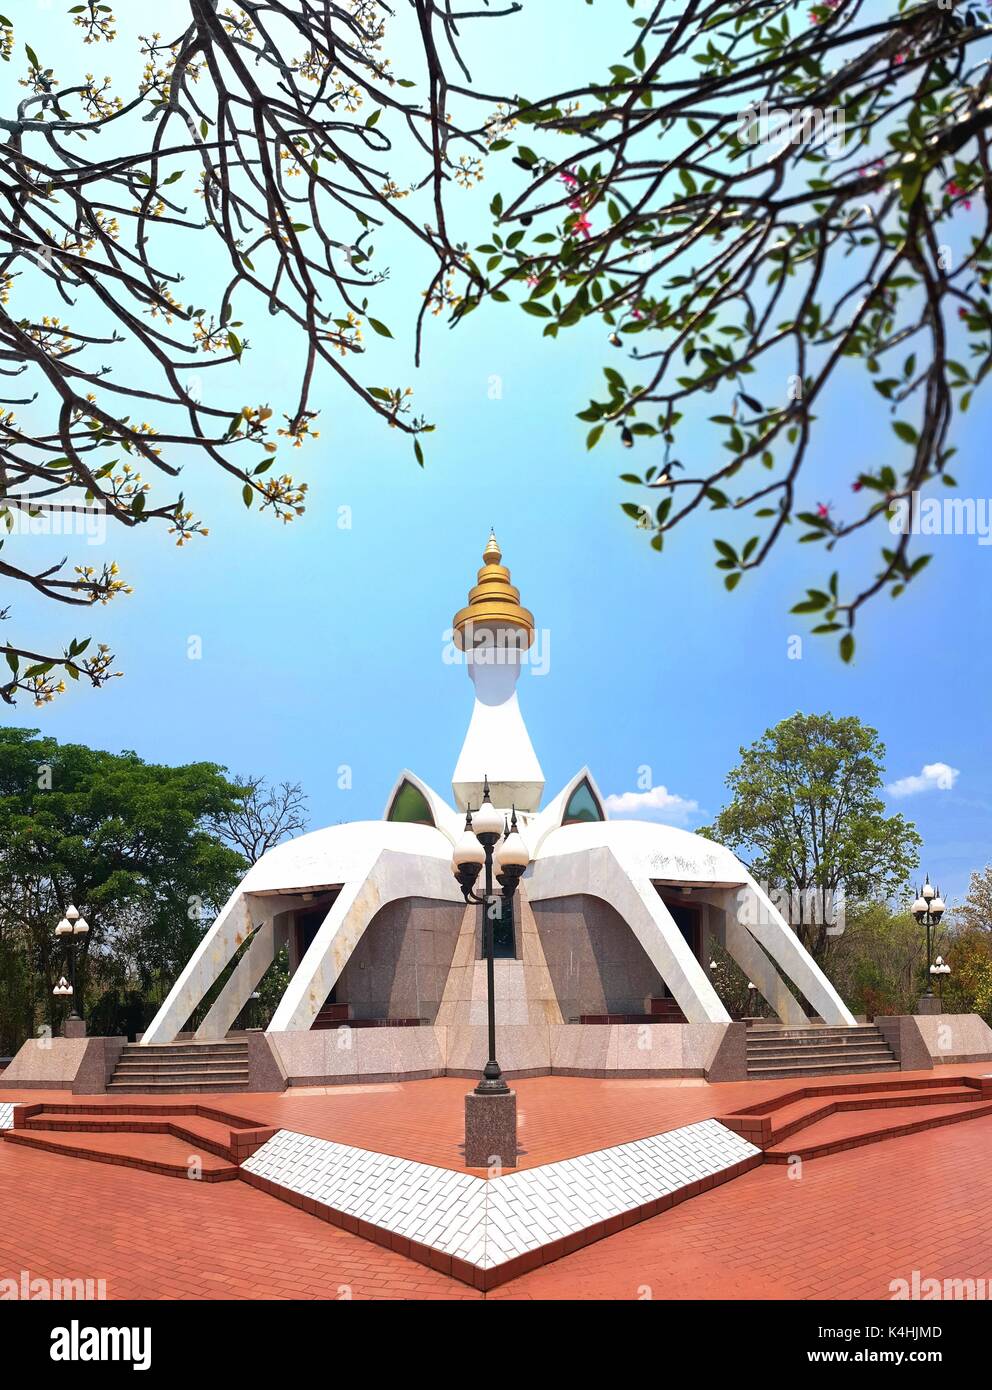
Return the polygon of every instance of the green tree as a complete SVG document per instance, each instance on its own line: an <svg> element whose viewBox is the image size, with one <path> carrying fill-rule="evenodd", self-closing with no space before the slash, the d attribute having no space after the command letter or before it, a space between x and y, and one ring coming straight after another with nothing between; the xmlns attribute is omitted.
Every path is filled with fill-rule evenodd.
<svg viewBox="0 0 992 1390"><path fill-rule="evenodd" d="M943 990L945 1000L951 1010L961 1012L976 1012L992 1022L992 936L987 927L970 925L953 928L950 942L945 953L945 958L951 969Z"/></svg>
<svg viewBox="0 0 992 1390"><path fill-rule="evenodd" d="M903 908L894 911L888 903L876 901L851 905L847 908L845 930L841 936L829 938L826 964L832 980L855 1013L868 1016L914 1013L920 995L927 988L925 935L909 911ZM940 927L934 943L935 955L946 950L946 932Z"/></svg>
<svg viewBox="0 0 992 1390"><path fill-rule="evenodd" d="M659 551L672 528L718 512L714 559L730 591L789 536L830 552L822 578L792 610L810 615L816 632L839 634L841 657L852 658L855 617L879 593L900 594L930 559L917 553L910 516L919 517L919 490L932 481L953 486L951 425L992 367L992 255L986 213L992 182L986 148L992 119L992 27L979 5L863 0L695 0L682 4L628 2L634 27L592 80L553 94L532 92L510 104L496 148L528 176L522 189L516 175L492 201L492 234L478 246L456 320L487 299L515 302L553 339L591 319L617 352L585 410L588 447L617 436L639 462L621 478L638 490L623 507ZM838 506L814 492L809 473L843 380L863 384L892 430L891 449L853 462ZM880 556L842 543L859 533L878 536ZM693 436L691 461L680 442L685 425L696 431L706 418L706 437ZM835 568L838 550L851 555L853 574ZM741 536L720 534L736 512Z"/></svg>
<svg viewBox="0 0 992 1390"><path fill-rule="evenodd" d="M726 779L733 798L704 833L746 854L757 876L791 897L791 918L802 941L819 958L824 955L834 902L842 895L846 901L883 900L904 887L908 873L917 865L920 835L901 815L885 816L881 790L885 750L876 732L854 717L795 714L767 731L755 744L740 749L741 761Z"/></svg>
<svg viewBox="0 0 992 1390"><path fill-rule="evenodd" d="M992 865L988 865L980 872L972 872L968 894L962 905L955 910L954 916L963 926L992 933Z"/></svg>
<svg viewBox="0 0 992 1390"><path fill-rule="evenodd" d="M13 1047L54 1013L51 989L63 969L62 949L53 935L55 924L72 902L85 914L91 929L81 948L80 969L91 1006L103 988L147 998L180 970L208 921L231 892L246 861L208 830L208 822L236 807L242 790L210 762L173 767L145 763L132 752L109 753L40 736L36 730L0 728L0 1028L0 1050Z"/></svg>

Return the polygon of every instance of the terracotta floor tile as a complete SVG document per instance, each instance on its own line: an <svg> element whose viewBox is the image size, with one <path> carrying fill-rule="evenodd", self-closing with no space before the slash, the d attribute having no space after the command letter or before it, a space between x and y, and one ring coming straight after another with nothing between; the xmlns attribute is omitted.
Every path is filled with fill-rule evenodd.
<svg viewBox="0 0 992 1390"><path fill-rule="evenodd" d="M32 1277L105 1279L108 1298L227 1298L233 1291L248 1297L336 1299L346 1289L354 1299L411 1297L405 1282L413 1266L401 1256L321 1222L318 1243L313 1242L315 1219L238 1181L215 1184L185 1182L136 1169L89 1162L0 1142L0 1187L4 1217L0 1223L0 1278L19 1278L23 1269ZM418 1288L433 1298L461 1298L474 1292L447 1276L417 1266Z"/></svg>

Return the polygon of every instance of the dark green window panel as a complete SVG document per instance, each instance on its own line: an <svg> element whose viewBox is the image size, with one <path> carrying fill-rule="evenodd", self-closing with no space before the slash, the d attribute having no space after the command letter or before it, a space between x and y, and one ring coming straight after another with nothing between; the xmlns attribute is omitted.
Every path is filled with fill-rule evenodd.
<svg viewBox="0 0 992 1390"><path fill-rule="evenodd" d="M394 798L386 820L396 822L417 823L435 826L435 822L426 799L420 789L408 781L404 781Z"/></svg>
<svg viewBox="0 0 992 1390"><path fill-rule="evenodd" d="M563 818L562 824L582 822L599 822L606 819L588 781L582 780L574 790L567 804Z"/></svg>

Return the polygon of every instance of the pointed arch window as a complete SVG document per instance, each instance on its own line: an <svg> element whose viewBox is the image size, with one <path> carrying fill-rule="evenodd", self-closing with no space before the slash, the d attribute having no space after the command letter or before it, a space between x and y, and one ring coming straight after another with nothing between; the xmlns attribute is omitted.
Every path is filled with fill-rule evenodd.
<svg viewBox="0 0 992 1390"><path fill-rule="evenodd" d="M426 798L421 790L408 780L404 780L393 799L386 820L394 822L417 823L435 827L436 823Z"/></svg>
<svg viewBox="0 0 992 1390"><path fill-rule="evenodd" d="M587 779L583 779L574 789L567 803L562 821L563 825L575 823L598 822L606 820L601 807Z"/></svg>

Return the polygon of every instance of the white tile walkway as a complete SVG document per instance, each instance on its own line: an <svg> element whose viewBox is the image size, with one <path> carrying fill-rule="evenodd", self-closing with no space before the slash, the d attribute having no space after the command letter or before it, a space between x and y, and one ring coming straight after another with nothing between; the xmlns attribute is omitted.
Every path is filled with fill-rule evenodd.
<svg viewBox="0 0 992 1390"><path fill-rule="evenodd" d="M330 1208L488 1270L550 1243L674 1193L696 1181L718 1173L760 1153L756 1147L712 1119L647 1138L491 1180L279 1129L243 1166L245 1170Z"/></svg>

